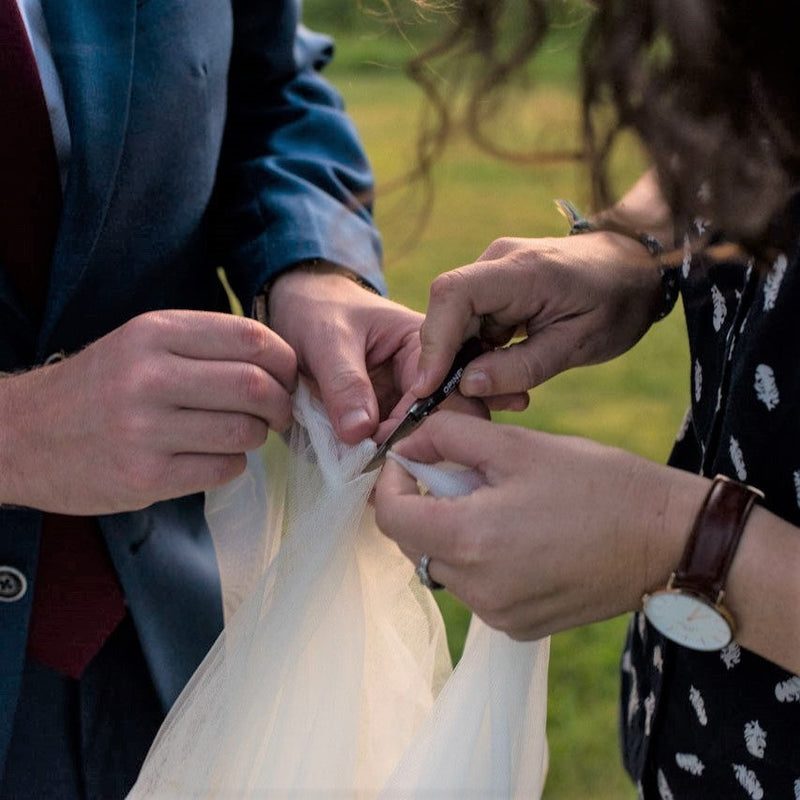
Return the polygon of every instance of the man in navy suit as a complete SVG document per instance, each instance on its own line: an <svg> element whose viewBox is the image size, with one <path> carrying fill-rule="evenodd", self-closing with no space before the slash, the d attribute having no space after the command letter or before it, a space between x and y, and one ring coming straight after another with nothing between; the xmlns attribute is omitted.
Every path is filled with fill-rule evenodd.
<svg viewBox="0 0 800 800"><path fill-rule="evenodd" d="M331 41L300 26L296 0L0 0L20 7L35 53L53 125L63 196L45 294L34 312L0 260L0 727L0 797L124 797L160 721L222 628L218 570L203 513L203 491L225 482L243 470L245 452L290 423L290 398L299 370L315 380L336 429L348 443L370 436L407 388L415 368L420 316L383 298L379 237L370 216L371 171L338 96L317 72L332 57ZM55 587L66 572L80 576L85 557L60 532L89 519L97 521L100 559L109 559L122 598L118 617L107 618L90 661L59 671L32 639L66 632L31 609L50 602L50 614L64 611ZM221 266L245 310L259 297L270 326L230 313L217 268ZM55 523L55 556L45 556L42 519ZM102 596L101 580L88 575L83 585ZM70 647L83 637L80 630L67 631Z"/></svg>

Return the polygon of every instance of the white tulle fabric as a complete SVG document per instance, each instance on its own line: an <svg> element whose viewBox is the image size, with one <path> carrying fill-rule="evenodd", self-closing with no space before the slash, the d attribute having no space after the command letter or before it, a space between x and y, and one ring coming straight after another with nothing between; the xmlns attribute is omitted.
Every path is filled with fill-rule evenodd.
<svg viewBox="0 0 800 800"><path fill-rule="evenodd" d="M175 704L157 736L129 798L235 798L239 800L274 798L349 798L383 800L422 798L535 798L540 795L546 770L545 720L549 642L516 643L473 619L462 659L452 671L441 615L431 594L418 583L411 564L376 528L368 498L378 473L359 474L376 449L370 440L352 448L338 441L321 406L303 386L298 392L288 453L273 444L264 469L260 454L252 456L244 476L208 496L206 513L219 553L227 626ZM476 475L405 463L431 490L459 494L476 487Z"/></svg>

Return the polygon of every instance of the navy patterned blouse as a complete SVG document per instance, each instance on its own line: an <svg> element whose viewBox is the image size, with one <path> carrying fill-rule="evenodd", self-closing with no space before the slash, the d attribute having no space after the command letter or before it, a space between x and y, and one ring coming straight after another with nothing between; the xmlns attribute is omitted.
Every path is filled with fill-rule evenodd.
<svg viewBox="0 0 800 800"><path fill-rule="evenodd" d="M633 616L622 661L621 733L624 762L643 798L662 800L766 799L800 800L800 678L733 643L721 651L707 654L685 649L662 638L639 613ZM703 257L685 258L679 279L686 316L691 354L691 405L669 463L711 477L719 472L764 490L766 508L800 527L800 247L777 256L768 273L733 264L713 264ZM786 631L786 635L800 636L800 631Z"/></svg>

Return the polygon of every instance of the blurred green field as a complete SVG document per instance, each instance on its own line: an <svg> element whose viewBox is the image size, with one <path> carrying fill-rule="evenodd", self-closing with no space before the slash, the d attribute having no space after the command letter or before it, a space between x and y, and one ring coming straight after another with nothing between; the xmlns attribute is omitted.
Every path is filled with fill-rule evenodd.
<svg viewBox="0 0 800 800"><path fill-rule="evenodd" d="M308 0L304 18L311 27L335 34L338 57L326 74L341 92L360 131L378 179L376 217L384 235L387 278L393 298L424 312L430 280L440 272L473 261L493 239L503 236L563 235L565 226L552 201L559 196L585 202L587 188L585 172L573 165L543 166L502 163L484 155L462 138L454 141L434 171L434 201L418 239L410 244L424 206L420 187L390 188L414 163L414 149L422 105L421 93L404 74L402 66L413 47L389 27L373 19L355 2ZM567 372L534 391L529 409L522 415L497 414L495 418L554 432L584 435L662 461L666 458L688 402L688 360L680 308L657 326L631 352L611 363ZM551 760L545 796L549 800L634 799L635 794L620 765L617 737L618 662L627 619L621 618L553 636L549 688L548 734ZM514 115L525 130L525 141L553 147L576 141L577 113L575 70L579 26L560 27L533 68L534 87L515 101ZM455 658L460 654L469 614L447 594L440 597ZM644 164L636 143L628 142L615 157L615 175L620 187L630 184Z"/></svg>

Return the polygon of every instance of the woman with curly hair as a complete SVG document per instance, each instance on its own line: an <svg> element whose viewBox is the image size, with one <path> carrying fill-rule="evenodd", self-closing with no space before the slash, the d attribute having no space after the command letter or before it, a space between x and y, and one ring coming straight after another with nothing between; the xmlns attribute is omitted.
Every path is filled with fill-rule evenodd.
<svg viewBox="0 0 800 800"><path fill-rule="evenodd" d="M420 495L415 482L397 463L387 462L375 497L379 524L419 566L429 585L444 585L490 624L522 640L634 611L622 662L621 740L625 765L644 798L800 798L800 426L800 376L794 350L800 340L800 197L800 52L783 3L739 0L609 0L596 3L582 50L584 155L592 165L594 196L606 209L583 219L566 203L577 236L543 239L498 238L474 263L441 275L432 284L416 390L421 396L434 389L463 339L479 333L493 348L466 369L460 390L495 407L524 408L528 390L567 368L607 360L629 349L682 297L691 353L691 404L667 467L590 441L437 413L397 448L400 454L423 461L449 460L479 469L486 484L468 497L447 500ZM480 142L512 76L521 71L546 34L548 3L465 0L455 6L452 33L414 65L439 109L438 126L424 138L423 156L434 154L454 125L453 91L440 96L427 65L456 56L449 84L461 77L471 87L464 118ZM652 167L620 201L610 202L606 167L613 144L624 130L635 131L650 155Z"/></svg>

